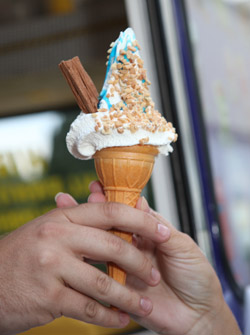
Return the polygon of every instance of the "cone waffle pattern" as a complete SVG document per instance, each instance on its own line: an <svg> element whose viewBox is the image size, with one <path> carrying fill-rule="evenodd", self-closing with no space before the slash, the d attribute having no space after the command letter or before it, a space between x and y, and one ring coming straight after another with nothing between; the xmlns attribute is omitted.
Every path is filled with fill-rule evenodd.
<svg viewBox="0 0 250 335"><path fill-rule="evenodd" d="M125 147L119 147L107 148L97 152L94 157L95 161L95 166L98 177L103 186L107 201L123 203L135 208L135 206L142 190L148 182L152 172L154 164L154 159L158 152L156 147L148 145L135 145L137 146ZM120 283L125 285L126 277L126 273L112 262L108 266L108 274ZM111 232L129 242L132 243L132 234L115 230Z"/></svg>

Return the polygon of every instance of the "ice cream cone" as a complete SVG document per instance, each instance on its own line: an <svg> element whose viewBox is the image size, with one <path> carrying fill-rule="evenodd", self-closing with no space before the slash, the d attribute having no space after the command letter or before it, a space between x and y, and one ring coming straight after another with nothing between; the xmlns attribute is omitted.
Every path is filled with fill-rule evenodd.
<svg viewBox="0 0 250 335"><path fill-rule="evenodd" d="M96 152L94 156L96 172L104 190L107 201L123 203L135 208L135 206L142 190L147 183L151 175L153 169L155 157L158 153L157 147L150 145L133 145L135 146L116 147L106 148ZM126 277L126 272L111 262L108 266L108 274L120 283L125 285ZM128 242L132 244L132 233L123 232L115 230L110 231Z"/></svg>

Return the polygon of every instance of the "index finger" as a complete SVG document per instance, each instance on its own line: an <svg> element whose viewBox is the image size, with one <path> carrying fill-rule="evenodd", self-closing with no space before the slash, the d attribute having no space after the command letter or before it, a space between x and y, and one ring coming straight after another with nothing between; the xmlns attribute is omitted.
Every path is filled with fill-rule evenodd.
<svg viewBox="0 0 250 335"><path fill-rule="evenodd" d="M74 207L61 209L68 220L73 223L108 230L114 228L123 231L134 233L154 241L159 242L165 241L169 238L170 232L169 228L164 225L156 218L150 214L128 206L123 204L112 202L108 202L104 203L87 203Z"/></svg>

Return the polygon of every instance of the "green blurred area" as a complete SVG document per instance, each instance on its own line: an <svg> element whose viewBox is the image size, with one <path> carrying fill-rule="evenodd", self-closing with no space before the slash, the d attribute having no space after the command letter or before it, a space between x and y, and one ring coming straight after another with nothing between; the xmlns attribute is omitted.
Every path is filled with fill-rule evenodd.
<svg viewBox="0 0 250 335"><path fill-rule="evenodd" d="M53 143L51 160L47 161L37 153L27 153L31 156L31 164L35 166L40 163L40 172L38 176L31 179L25 180L18 172L18 168L15 162L15 153L7 153L9 165L0 160L0 181L1 185L0 190L0 234L6 233L17 228L21 225L50 210L55 207L55 195L59 192L66 192L71 194L79 203L86 202L89 194L88 186L91 181L96 179L93 160L85 161L78 160L71 156L66 148L65 138L71 123L80 111L69 111L65 112L57 112L63 120L61 126L53 135ZM15 122L15 118L12 118L13 122Z"/></svg>

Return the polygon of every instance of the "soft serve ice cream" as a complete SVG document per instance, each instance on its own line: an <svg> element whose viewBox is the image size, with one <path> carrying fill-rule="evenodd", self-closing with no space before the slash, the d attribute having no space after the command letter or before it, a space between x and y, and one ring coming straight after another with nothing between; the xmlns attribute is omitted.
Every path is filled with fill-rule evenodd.
<svg viewBox="0 0 250 335"><path fill-rule="evenodd" d="M67 74L66 78L69 83L79 105L87 113L81 112L72 125L66 139L69 151L77 158L84 159L94 158L96 172L102 186L107 201L122 203L135 208L142 190L147 183L152 173L156 156L160 153L167 154L172 151L171 142L176 141L177 135L171 123L166 121L155 108L148 89L149 84L139 51L139 47L132 29L128 28L125 32L121 33L118 39L113 43L108 51L107 71L103 88L98 98L98 94L91 80L80 66L78 61L73 59L68 63L63 62L62 72ZM108 274L122 285L126 283L126 274L124 270L112 263L108 263ZM112 233L132 244L132 233L112 229ZM79 85L75 85L77 81Z"/></svg>
<svg viewBox="0 0 250 335"><path fill-rule="evenodd" d="M157 147L160 153L167 155L173 150L171 144L177 140L177 135L171 123L166 121L155 108L148 87L150 83L147 78L143 63L139 53L140 48L132 29L130 28L121 33L118 39L111 44L108 54L107 70L103 88L100 94L97 112L88 114L81 112L80 114L72 124L66 139L68 149L76 158L83 159L88 159L92 158L96 151L104 148L139 145L152 145Z"/></svg>

